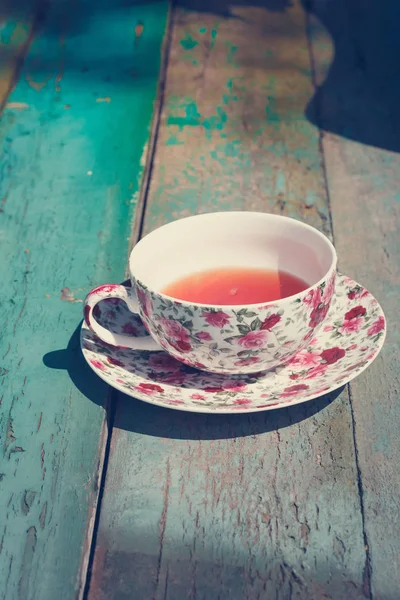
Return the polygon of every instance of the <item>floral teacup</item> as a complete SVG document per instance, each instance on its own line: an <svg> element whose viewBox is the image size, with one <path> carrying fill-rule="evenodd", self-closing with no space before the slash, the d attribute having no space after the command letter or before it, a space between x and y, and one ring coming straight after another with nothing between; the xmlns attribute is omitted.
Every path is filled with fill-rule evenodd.
<svg viewBox="0 0 400 600"><path fill-rule="evenodd" d="M309 343L326 317L334 292L337 257L332 243L317 230L297 220L271 214L250 212L221 212L190 217L170 223L150 233L133 248L129 263L132 288L116 285L103 285L90 292L85 301L84 313L86 323L95 334L108 344L139 350L164 350L179 361L196 368L217 373L250 373L270 369L284 363ZM160 292L169 284L193 273L226 267L280 270L295 275L310 284L307 289L293 296L271 302L249 305L217 306L181 301ZM150 336L137 337L127 334L116 334L104 328L96 321L94 308L98 302L107 298L123 299L131 311L139 314Z"/></svg>

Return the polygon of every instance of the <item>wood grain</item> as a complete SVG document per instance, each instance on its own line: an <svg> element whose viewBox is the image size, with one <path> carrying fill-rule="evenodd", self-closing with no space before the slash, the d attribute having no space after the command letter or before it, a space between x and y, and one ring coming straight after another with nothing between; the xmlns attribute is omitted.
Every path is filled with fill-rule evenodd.
<svg viewBox="0 0 400 600"><path fill-rule="evenodd" d="M331 10L322 2L317 2L311 23L315 65L320 86L317 96L322 124L327 128L323 141L334 222L335 238L342 269L368 287L382 303L388 320L388 337L381 355L365 374L351 383L351 402L354 413L358 463L360 470L360 489L363 495L364 528L371 582L370 597L376 600L393 600L399 596L400 580L399 560L400 552L400 525L399 514L400 480L399 476L400 442L398 432L399 419L400 327L399 306L400 284L400 249L398 227L400 220L400 199L398 191L400 182L400 141L398 119L400 85L397 75L399 38L394 26L400 8L393 2L386 3L384 12L375 2L366 2L362 7L355 2L339 3ZM339 57L331 70L327 71L329 48L339 45ZM348 119L358 111L358 119ZM389 109L397 103L396 112ZM353 127L343 129L345 122ZM340 130L343 136L335 135Z"/></svg>
<svg viewBox="0 0 400 600"><path fill-rule="evenodd" d="M143 598L156 600L279 599L364 599L369 589L351 414L347 393L292 408L250 416L204 416L165 410L123 397L118 400L101 512L89 597L93 600ZM303 112L313 93L305 15L298 2L282 11L258 7L235 8L231 19L176 8L164 102L143 229L145 233L167 221L190 214L219 209L265 210L301 218L331 235L330 216L319 147L319 131L308 122ZM212 10L224 13L218 2Z"/></svg>
<svg viewBox="0 0 400 600"><path fill-rule="evenodd" d="M69 599L80 596L85 579L106 435L105 410L108 390L83 364L76 329L81 319L82 299L93 285L123 279L129 234L143 167L157 85L161 46L167 15L167 3L128 7L122 2L73 4L50 2L49 11L33 43L18 82L4 110L0 130L2 148L0 206L0 302L2 313L0 328L0 434L2 453L0 467L0 597L9 600L40 600Z"/></svg>

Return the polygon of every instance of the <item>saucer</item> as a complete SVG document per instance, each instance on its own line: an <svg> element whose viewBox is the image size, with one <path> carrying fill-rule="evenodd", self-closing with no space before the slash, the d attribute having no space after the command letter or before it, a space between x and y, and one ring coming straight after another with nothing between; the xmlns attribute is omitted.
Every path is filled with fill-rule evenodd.
<svg viewBox="0 0 400 600"><path fill-rule="evenodd" d="M289 406L310 400L333 391L352 380L369 366L382 348L386 332L386 324L383 311L375 298L364 288L348 277L338 274L335 295L328 315L317 335L310 342L306 349L299 352L285 364L271 370L255 374L228 376L209 373L185 366L162 351L156 352L138 351L113 347L100 340L83 323L81 331L81 345L83 354L89 365L102 380L123 393L150 403L179 410L207 413L235 413L254 412ZM116 333L126 333L134 335L145 335L146 331L137 316L133 315L121 300L110 299L102 301L96 308L94 314L100 324Z"/></svg>

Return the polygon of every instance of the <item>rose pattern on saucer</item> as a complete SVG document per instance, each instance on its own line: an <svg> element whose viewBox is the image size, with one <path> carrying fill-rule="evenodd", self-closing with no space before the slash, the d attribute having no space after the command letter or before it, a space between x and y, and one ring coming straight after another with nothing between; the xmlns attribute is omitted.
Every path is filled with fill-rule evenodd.
<svg viewBox="0 0 400 600"><path fill-rule="evenodd" d="M141 317L146 328L167 352L185 364L207 370L236 373L240 370L250 372L273 367L286 361L296 350L306 346L309 341L319 329L329 310L335 287L335 272L329 279L299 298L288 298L280 302L279 307L273 303L253 307L216 309L187 305L153 293L140 283L136 283L136 290L141 308ZM299 339L298 323L300 323L300 344ZM212 363L214 368L207 368Z"/></svg>
<svg viewBox="0 0 400 600"><path fill-rule="evenodd" d="M113 347L101 341L83 324L81 332L81 345L85 358L93 370L110 385L131 396L159 405L188 411L229 413L260 411L300 403L337 389L361 373L376 357L384 342L386 327L385 318L381 307L371 294L348 277L337 275L335 296L329 313L317 335L306 340L306 346L284 364L273 369L256 374L226 375L208 373L183 364L164 352L138 351ZM138 317L129 312L123 302L109 298L97 306L95 316L103 325L116 333L127 331L135 335L144 335L145 329ZM272 332L279 323L280 314L271 312L257 328L240 331L241 348L254 351L264 332ZM182 345L193 343L191 328L179 323L176 328L171 325L174 342ZM310 310L306 318L316 320L323 312L321 298L309 298ZM228 318L218 311L203 317L210 327L199 333L212 335L212 322L220 324ZM243 355L242 361L252 361L258 357L251 353ZM247 324L257 317L246 317L238 325ZM228 327L229 321L221 325Z"/></svg>

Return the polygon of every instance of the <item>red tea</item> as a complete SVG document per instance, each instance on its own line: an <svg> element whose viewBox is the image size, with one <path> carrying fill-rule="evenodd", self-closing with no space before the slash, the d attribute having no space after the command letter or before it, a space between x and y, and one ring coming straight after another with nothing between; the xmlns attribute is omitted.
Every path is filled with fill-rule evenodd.
<svg viewBox="0 0 400 600"><path fill-rule="evenodd" d="M241 268L219 268L189 275L170 284L162 290L164 294L179 300L190 302L213 305L243 305L261 303L278 300L298 293L308 288L309 284L299 278L284 271Z"/></svg>

